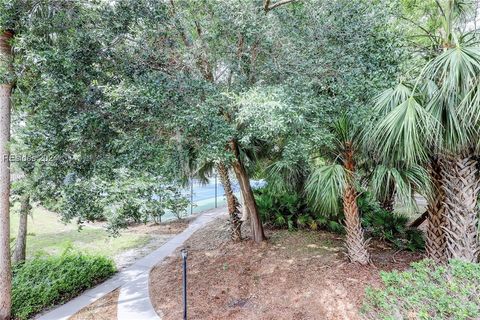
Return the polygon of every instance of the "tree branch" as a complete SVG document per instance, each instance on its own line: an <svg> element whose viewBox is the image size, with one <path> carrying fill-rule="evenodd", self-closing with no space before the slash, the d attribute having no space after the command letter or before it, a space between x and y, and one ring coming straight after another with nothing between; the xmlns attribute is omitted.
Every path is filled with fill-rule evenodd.
<svg viewBox="0 0 480 320"><path fill-rule="evenodd" d="M428 215L428 211L426 211L408 226L408 227L413 228L417 228L427 219Z"/></svg>
<svg viewBox="0 0 480 320"><path fill-rule="evenodd" d="M270 5L270 0L265 0L264 3L264 8L265 12L267 12L277 7L290 3L298 1L299 0L281 0L277 2Z"/></svg>
<svg viewBox="0 0 480 320"><path fill-rule="evenodd" d="M270 0L264 0L264 11L267 12L268 12L270 4Z"/></svg>

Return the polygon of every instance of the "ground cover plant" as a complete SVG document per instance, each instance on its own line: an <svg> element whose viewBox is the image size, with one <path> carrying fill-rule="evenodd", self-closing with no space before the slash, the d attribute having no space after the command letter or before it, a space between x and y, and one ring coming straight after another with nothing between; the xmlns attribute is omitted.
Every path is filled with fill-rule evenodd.
<svg viewBox="0 0 480 320"><path fill-rule="evenodd" d="M478 319L480 315L480 265L456 260L452 260L448 266L438 266L431 260L423 260L412 264L411 269L401 272L396 271L390 272L382 272L381 276L383 283L383 288L377 289L369 288L366 292L366 299L363 311L365 319L443 319L447 320Z"/></svg>
<svg viewBox="0 0 480 320"><path fill-rule="evenodd" d="M30 316L56 304L65 302L85 290L104 280L114 274L116 270L113 261L102 256L81 253L70 250L66 250L63 254L54 256L46 255L40 255L14 267L13 272L12 313L13 317L17 319L28 319Z"/></svg>

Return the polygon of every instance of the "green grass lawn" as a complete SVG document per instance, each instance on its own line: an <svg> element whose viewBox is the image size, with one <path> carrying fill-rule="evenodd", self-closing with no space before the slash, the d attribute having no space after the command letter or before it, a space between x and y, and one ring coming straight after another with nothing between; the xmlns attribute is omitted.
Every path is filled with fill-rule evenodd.
<svg viewBox="0 0 480 320"><path fill-rule="evenodd" d="M148 243L151 238L149 235L124 232L119 237L113 238L109 236L104 228L93 226L84 226L80 231L75 223L65 224L59 220L59 216L40 207L34 207L32 211L33 215L28 217L27 255L27 259L41 253L48 253L55 254L63 252L68 246L86 252L104 255L112 258L121 252L130 249L143 246ZM11 214L11 237L16 237L19 219L18 208L14 207Z"/></svg>

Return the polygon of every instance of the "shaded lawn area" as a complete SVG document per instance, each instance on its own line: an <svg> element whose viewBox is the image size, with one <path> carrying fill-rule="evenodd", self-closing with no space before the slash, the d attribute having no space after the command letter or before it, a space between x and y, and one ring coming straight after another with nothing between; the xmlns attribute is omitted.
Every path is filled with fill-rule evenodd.
<svg viewBox="0 0 480 320"><path fill-rule="evenodd" d="M71 247L85 252L103 255L112 258L124 251L146 245L151 240L152 236L148 234L129 232L123 232L119 237L113 238L109 236L105 229L100 226L94 226L86 225L80 231L76 223L65 224L61 222L58 215L40 207L34 207L32 210L33 216L29 216L28 223L27 250L26 248L27 259L41 253L56 254L62 253L66 248ZM16 237L17 233L19 219L18 208L14 207L11 214L11 238Z"/></svg>

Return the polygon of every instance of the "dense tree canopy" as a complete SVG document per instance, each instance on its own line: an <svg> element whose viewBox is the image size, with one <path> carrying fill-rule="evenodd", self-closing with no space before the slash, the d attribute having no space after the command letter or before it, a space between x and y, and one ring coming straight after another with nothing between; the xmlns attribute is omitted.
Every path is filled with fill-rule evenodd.
<svg viewBox="0 0 480 320"><path fill-rule="evenodd" d="M450 228L459 223L469 230L478 225L476 215L478 139L478 79L480 60L472 2L451 0L437 1L394 0L226 1L101 0L59 1L0 0L1 59L0 79L13 104L11 152L31 159L18 161L13 167L23 178L14 188L18 194L29 194L31 199L60 212L64 220L87 221L103 219L114 233L134 221L158 220L165 211L183 212L188 202L181 196L181 188L191 177L204 178L216 170L224 185L233 229L239 231L239 203L231 188L231 175L239 181L244 207L250 218L253 241L265 241L260 215L250 183L252 175L266 180L276 192L291 192L304 200L315 214L346 220L347 242L350 260L367 264L369 258L356 197L370 191L383 208L392 213L396 199L414 205L416 192L429 197L429 211L442 212L441 203L460 206L459 197L447 196L459 189L468 196L468 218L450 207L448 213ZM442 213L434 233L442 239L439 247L469 247L456 237L447 237L440 231L445 229ZM461 248L472 262L476 254ZM471 173L467 178L458 173L464 168ZM458 257L457 251L449 249L449 257ZM462 177L472 182L462 188ZM430 251L436 245L427 241ZM458 182L454 187L448 176Z"/></svg>

